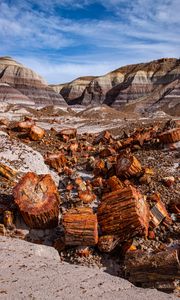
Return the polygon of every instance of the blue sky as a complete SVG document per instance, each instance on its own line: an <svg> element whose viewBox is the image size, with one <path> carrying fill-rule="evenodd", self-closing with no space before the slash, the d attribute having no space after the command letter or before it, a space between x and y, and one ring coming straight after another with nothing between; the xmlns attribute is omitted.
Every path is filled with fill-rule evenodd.
<svg viewBox="0 0 180 300"><path fill-rule="evenodd" d="M59 83L73 80L74 78L85 75L100 75L117 68L123 65L140 62L144 62L163 57L179 57L180 49L180 0L85 0L78 0L74 1L70 0L41 0L37 1L33 0L0 0L0 35L1 39L0 56L9 55L36 71L41 75L50 83Z"/></svg>

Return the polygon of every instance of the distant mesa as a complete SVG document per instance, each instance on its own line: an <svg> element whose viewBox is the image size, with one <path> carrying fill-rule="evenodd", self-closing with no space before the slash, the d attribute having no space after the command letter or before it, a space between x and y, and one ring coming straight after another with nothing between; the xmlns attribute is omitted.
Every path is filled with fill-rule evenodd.
<svg viewBox="0 0 180 300"><path fill-rule="evenodd" d="M146 63L128 65L115 70L103 76L93 77L80 77L68 83L57 85L51 85L55 91L62 95L68 104L72 105L72 104L95 105L105 104L117 109L131 112L132 111L144 113L149 112L154 112L158 110L162 110L171 115L180 115L180 59L172 58L161 58L163 59L156 60Z"/></svg>
<svg viewBox="0 0 180 300"><path fill-rule="evenodd" d="M10 57L6 56L4 57L0 57L0 102L4 102L16 104L35 105L66 105L66 103L61 95L57 93L50 87L48 85L43 78L30 69L24 66Z"/></svg>

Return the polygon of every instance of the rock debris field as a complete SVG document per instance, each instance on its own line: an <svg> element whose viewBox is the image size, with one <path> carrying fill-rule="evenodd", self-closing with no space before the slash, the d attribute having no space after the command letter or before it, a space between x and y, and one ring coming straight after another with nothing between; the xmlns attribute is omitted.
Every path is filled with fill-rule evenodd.
<svg viewBox="0 0 180 300"><path fill-rule="evenodd" d="M113 115L113 109L102 107L88 109L48 107L40 109L35 109L28 107L5 105L0 115L0 253L0 299L99 299L120 299L174 299L179 296L180 286L180 189L179 156L180 142L180 121L165 114L158 114L150 119L144 118L138 119L134 114L130 120L119 112Z"/></svg>

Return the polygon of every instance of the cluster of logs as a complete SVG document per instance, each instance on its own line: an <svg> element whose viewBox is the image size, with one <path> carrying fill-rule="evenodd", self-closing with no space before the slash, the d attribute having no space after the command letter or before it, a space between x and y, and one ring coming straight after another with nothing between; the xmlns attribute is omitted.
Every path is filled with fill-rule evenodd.
<svg viewBox="0 0 180 300"><path fill-rule="evenodd" d="M45 133L44 129L43 129L38 126L36 126L35 121L30 118L26 117L24 121L17 123L17 125L16 127L18 131L24 132L28 135L31 140L36 141L42 140L42 139L45 135Z"/></svg>

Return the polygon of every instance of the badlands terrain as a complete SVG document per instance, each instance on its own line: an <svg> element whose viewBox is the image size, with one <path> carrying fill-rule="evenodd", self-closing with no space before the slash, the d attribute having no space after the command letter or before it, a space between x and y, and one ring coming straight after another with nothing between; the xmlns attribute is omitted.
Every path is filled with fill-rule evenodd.
<svg viewBox="0 0 180 300"><path fill-rule="evenodd" d="M180 194L179 152L180 146L179 96L179 59L161 59L150 63L127 66L100 77L90 77L80 78L70 83L50 86L36 73L8 57L2 57L0 61L0 240L0 299L95 299L99 298L106 299L175 299L179 296L180 264L179 260L180 214L179 200Z"/></svg>

